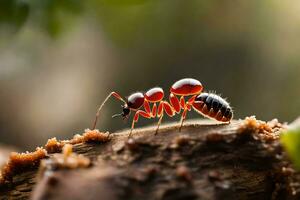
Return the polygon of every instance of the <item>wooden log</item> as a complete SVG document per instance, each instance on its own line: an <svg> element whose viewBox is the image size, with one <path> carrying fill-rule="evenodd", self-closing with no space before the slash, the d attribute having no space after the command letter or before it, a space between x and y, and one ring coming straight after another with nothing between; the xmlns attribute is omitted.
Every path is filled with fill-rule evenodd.
<svg viewBox="0 0 300 200"><path fill-rule="evenodd" d="M167 124L161 127L158 135L154 135L156 126L134 130L132 140L127 138L128 130L110 134L110 141L92 142L85 140L73 145L74 152L89 158L92 164L88 167L61 167L53 164L55 157L60 154L49 153L39 172L37 168L20 171L13 175L11 181L3 183L0 187L1 199L16 199L51 200L82 199L86 200L103 199L107 200L130 199L161 199L165 200L202 199L299 199L300 176L292 167L279 142L279 135L284 126L275 120L268 123L258 121L253 118L237 121L233 121L229 124L221 124L206 120L194 121L187 121L181 132L178 131L178 124Z"/></svg>

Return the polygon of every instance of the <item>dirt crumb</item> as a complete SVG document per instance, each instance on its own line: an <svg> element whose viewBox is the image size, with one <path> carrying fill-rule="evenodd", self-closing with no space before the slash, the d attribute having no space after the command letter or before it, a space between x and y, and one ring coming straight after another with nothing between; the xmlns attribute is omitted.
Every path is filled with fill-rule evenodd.
<svg viewBox="0 0 300 200"><path fill-rule="evenodd" d="M127 143L125 143L127 148L132 152L138 151L139 147L139 145L134 139L130 138L125 142Z"/></svg>
<svg viewBox="0 0 300 200"><path fill-rule="evenodd" d="M7 163L2 169L1 173L2 181L11 181L14 175L27 169L33 168L39 165L41 159L45 158L47 156L47 152L44 148L38 147L35 152L30 152L22 153L12 152L9 159Z"/></svg>
<svg viewBox="0 0 300 200"><path fill-rule="evenodd" d="M56 154L55 153L54 158L58 165L62 168L68 168L72 169L77 168L81 168L88 167L91 163L90 159L84 156L79 154L73 153L73 148L71 144L66 144L63 148L63 150L62 154Z"/></svg>
<svg viewBox="0 0 300 200"><path fill-rule="evenodd" d="M180 166L176 168L176 173L177 177L178 177L185 180L185 181L189 181L189 183L192 179L192 176L190 170L189 171L188 167L184 166Z"/></svg>
<svg viewBox="0 0 300 200"><path fill-rule="evenodd" d="M246 117L241 125L240 124L239 131L241 133L253 133L256 139L262 139L268 141L272 141L278 139L281 130L284 129L284 125L280 124L277 119L274 119L268 122L257 120L255 116L249 116L251 117Z"/></svg>
<svg viewBox="0 0 300 200"><path fill-rule="evenodd" d="M84 137L82 135L78 134L74 135L73 138L68 142L71 144L75 144L82 143L84 141Z"/></svg>
<svg viewBox="0 0 300 200"><path fill-rule="evenodd" d="M70 144L65 144L63 148L62 153L58 153L53 155L49 160L44 160L41 165L41 169L43 170L52 169L50 170L62 168L68 169L72 169L89 167L91 163L90 159L82 155L74 153L72 149L74 147Z"/></svg>
<svg viewBox="0 0 300 200"><path fill-rule="evenodd" d="M48 139L47 144L46 142L45 149L46 149L48 153L53 153L60 152L62 149L64 145L64 142L60 141L57 140L55 136L54 138Z"/></svg>
<svg viewBox="0 0 300 200"><path fill-rule="evenodd" d="M16 151L18 151L17 148L16 148L12 146L8 146L0 144L0 172L2 168L2 167L6 164L9 158L11 152Z"/></svg>
<svg viewBox="0 0 300 200"><path fill-rule="evenodd" d="M176 137L175 137L172 142L170 147L174 149L180 148L180 147L191 144L191 143L195 143L194 142L190 136L186 135L181 135Z"/></svg>
<svg viewBox="0 0 300 200"><path fill-rule="evenodd" d="M86 129L84 134L83 135L83 142L106 142L110 140L109 133L109 132L104 133L99 131L100 130L94 130Z"/></svg>
<svg viewBox="0 0 300 200"><path fill-rule="evenodd" d="M57 138L56 137L49 139L48 140L45 146L45 150L46 149L48 153L57 153L61 152L63 148L66 144L70 144L73 145L85 142L105 142L109 141L109 134L108 132L104 133L97 130L92 130L86 129L84 134L82 135L78 134L74 135L72 139L70 140L57 140Z"/></svg>

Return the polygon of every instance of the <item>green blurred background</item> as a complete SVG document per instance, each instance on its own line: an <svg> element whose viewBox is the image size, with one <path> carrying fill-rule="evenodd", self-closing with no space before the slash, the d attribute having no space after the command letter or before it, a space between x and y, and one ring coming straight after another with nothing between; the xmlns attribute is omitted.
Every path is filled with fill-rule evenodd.
<svg viewBox="0 0 300 200"><path fill-rule="evenodd" d="M201 81L207 91L215 91L228 99L235 111L235 119L255 114L259 119L266 120L277 118L283 122L290 122L299 115L300 105L300 1L268 1L254 0L250 1L200 0L87 0L0 0L0 143L13 145L23 149L32 150L35 146L44 144L49 137L55 136L61 139L69 138L76 133L82 133L84 129L91 126L97 107L110 91L117 91L126 96L135 91L144 91L154 86L162 86L167 93L172 83L181 78L192 77ZM101 120L98 129L112 131L130 127L130 122L125 123L120 119L111 119L111 115L121 112L120 102L111 100L101 114ZM137 126L154 123L158 120L147 120L141 119ZM198 114L191 112L187 118L199 118ZM166 117L165 121L179 120L178 116L172 119Z"/></svg>

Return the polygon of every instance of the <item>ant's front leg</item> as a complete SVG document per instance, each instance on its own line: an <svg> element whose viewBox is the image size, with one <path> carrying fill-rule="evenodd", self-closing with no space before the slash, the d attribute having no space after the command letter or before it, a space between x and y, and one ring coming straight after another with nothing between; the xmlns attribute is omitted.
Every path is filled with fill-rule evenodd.
<svg viewBox="0 0 300 200"><path fill-rule="evenodd" d="M133 119L131 129L128 137L131 137L132 133L132 132L134 128L135 123L138 122L139 116L141 115L142 117L150 119L151 117L152 116L148 113L142 110L138 110L135 114Z"/></svg>

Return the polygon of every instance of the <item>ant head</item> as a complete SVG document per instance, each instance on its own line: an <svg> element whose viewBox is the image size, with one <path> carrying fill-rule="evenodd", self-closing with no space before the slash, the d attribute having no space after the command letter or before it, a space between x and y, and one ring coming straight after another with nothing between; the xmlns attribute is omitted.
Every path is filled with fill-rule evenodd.
<svg viewBox="0 0 300 200"><path fill-rule="evenodd" d="M117 117L122 116L123 120L125 119L129 119L128 118L130 114L130 109L127 104L126 104L122 105L123 110L122 108L122 113L113 115L112 118L113 118Z"/></svg>
<svg viewBox="0 0 300 200"><path fill-rule="evenodd" d="M123 110L122 114L123 118L128 118L130 114L130 109L126 103L123 107L122 105Z"/></svg>

